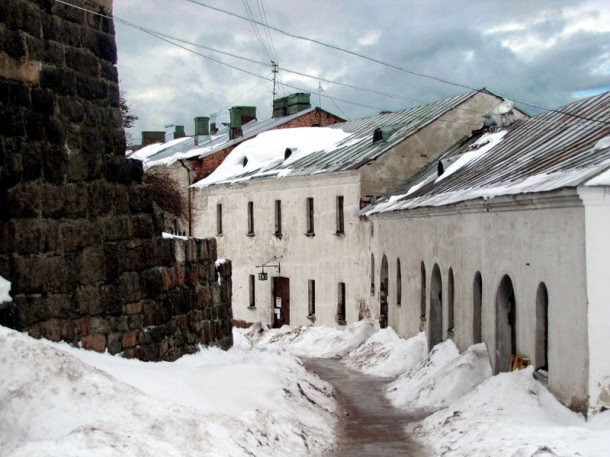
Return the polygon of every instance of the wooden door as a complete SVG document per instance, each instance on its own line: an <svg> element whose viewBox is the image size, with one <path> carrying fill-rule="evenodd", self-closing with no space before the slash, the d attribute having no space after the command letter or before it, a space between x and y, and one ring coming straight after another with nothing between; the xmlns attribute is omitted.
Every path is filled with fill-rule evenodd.
<svg viewBox="0 0 610 457"><path fill-rule="evenodd" d="M290 297L289 278L281 277L275 277L273 285L273 328L278 328L284 325L290 325Z"/></svg>

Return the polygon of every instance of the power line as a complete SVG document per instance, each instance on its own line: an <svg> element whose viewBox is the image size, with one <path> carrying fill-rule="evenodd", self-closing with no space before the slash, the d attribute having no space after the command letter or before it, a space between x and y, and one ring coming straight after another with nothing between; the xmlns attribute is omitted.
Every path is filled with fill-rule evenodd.
<svg viewBox="0 0 610 457"><path fill-rule="evenodd" d="M370 61L377 64L416 76L432 80L441 83L477 92L481 90L464 84L451 81L438 77L411 70L388 63L372 57L342 48L338 46L283 30L277 27L262 23L259 21L253 21L260 25L290 37L310 42L341 52ZM610 122L587 117L550 108L537 104L512 97L506 97L499 94L502 98L508 98L516 102L548 111L559 113L594 122L610 125ZM249 21L251 20L238 14L221 8L203 3L197 0L185 0L188 2L220 12L244 20Z"/></svg>
<svg viewBox="0 0 610 457"><path fill-rule="evenodd" d="M231 57L266 66L270 66L269 64L240 56L227 52L214 49L203 45L197 44L140 26L115 16L111 16L60 0L54 0L58 3L78 9L102 17L113 20L119 23L139 30L152 36L184 50L209 60L250 75L271 82L273 79L265 77L214 58L195 51L173 41L175 41L230 56ZM322 78L287 69L281 69L284 71L324 82L345 86L351 88L389 97L402 99L406 100L407 98L347 84L329 80ZM559 110L546 108L515 100L515 101L533 106L537 106L546 110L574 117L582 120L606 124L610 124L610 122L591 118ZM337 101L378 111L381 111L381 108L368 105L330 96L326 91L324 96L332 101ZM278 85L288 87L303 92L312 93L312 91L295 86L290 84L278 82ZM191 0L186 0L202 6L208 6ZM480 89L472 89L476 92L480 92ZM238 15L237 16L245 20L249 20ZM413 99L409 99L419 102L419 100ZM565 125L570 125L566 121Z"/></svg>

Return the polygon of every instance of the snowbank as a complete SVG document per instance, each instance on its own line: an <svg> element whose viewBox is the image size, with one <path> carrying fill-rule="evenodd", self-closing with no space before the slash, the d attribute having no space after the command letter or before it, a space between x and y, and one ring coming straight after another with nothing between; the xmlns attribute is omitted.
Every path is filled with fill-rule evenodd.
<svg viewBox="0 0 610 457"><path fill-rule="evenodd" d="M38 340L0 327L0 448L3 456L105 456L109 455L142 456L233 456L324 455L333 446L334 404L331 387L306 371L298 360L288 354L261 351L204 349L200 353L184 357L176 362L146 363L78 349Z"/></svg>
<svg viewBox="0 0 610 457"><path fill-rule="evenodd" d="M334 358L342 357L355 349L380 329L378 321L364 320L351 324L343 329L329 328L320 326L298 327L283 326L282 328L269 330L263 333L254 346L288 351L297 356L303 357Z"/></svg>
<svg viewBox="0 0 610 457"><path fill-rule="evenodd" d="M345 356L343 360L348 366L376 376L393 378L411 370L421 362L427 356L427 340L423 332L412 338L406 340L399 337L392 328L388 327L375 333L357 348Z"/></svg>
<svg viewBox="0 0 610 457"><path fill-rule="evenodd" d="M428 356L417 366L409 372L404 374L388 386L387 396L394 406L407 410L415 416L423 417L444 408L463 397L492 375L487 349L483 343L472 346L461 354L451 339L435 346Z"/></svg>
<svg viewBox="0 0 610 457"><path fill-rule="evenodd" d="M528 456L608 456L610 447L610 416L608 412L602 414L589 423L560 404L532 375L532 367L520 371L499 374L490 378L473 391L453 403L449 407L434 414L419 423L413 424L409 428L416 438L425 442L433 451L434 455L483 457L493 455Z"/></svg>

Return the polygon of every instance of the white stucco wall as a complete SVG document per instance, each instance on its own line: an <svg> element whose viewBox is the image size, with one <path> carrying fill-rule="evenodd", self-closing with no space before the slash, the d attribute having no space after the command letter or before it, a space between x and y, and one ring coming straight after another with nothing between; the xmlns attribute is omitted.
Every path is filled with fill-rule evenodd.
<svg viewBox="0 0 610 457"><path fill-rule="evenodd" d="M579 192L585 207L586 235L586 259L589 337L589 380L590 412L598 412L603 408L610 408L610 358L608 354L608 341L610 333L610 238L609 234L610 222L610 187L585 188L580 188Z"/></svg>
<svg viewBox="0 0 610 457"><path fill-rule="evenodd" d="M447 339L447 279L449 268L454 270L455 341L463 351L473 342L473 281L477 270L482 274L482 339L488 346L491 362L495 364L496 295L503 276L508 275L512 281L516 302L516 334L517 354L530 358L535 366L540 366L540 361L536 361L536 295L539 284L543 281L549 292L549 337L548 342L549 388L565 403L581 410L587 395L588 371L587 299L586 295L584 211L574 190L547 194L498 198L434 210L423 209L396 215L383 215L371 218L374 229L369 248L376 260L376 280L378 285L382 256L387 255L389 263L390 324L404 337L410 337L419 331L420 321L421 261L426 265L426 332L430 329L430 281L434 265L439 264L442 279L443 311L443 336ZM401 260L402 278L402 306L396 306L396 258ZM372 307L378 299L378 294L369 301ZM601 236L601 231L590 236Z"/></svg>
<svg viewBox="0 0 610 457"><path fill-rule="evenodd" d="M262 321L272 324L272 288L274 275L290 278L291 325L311 325L312 321L308 318L308 280L316 280L316 324L335 326L338 297L338 282L344 282L346 286L346 305L347 323L358 319L358 278L360 255L357 227L358 219L352 215L359 209L360 193L358 172L344 172L312 177L254 180L232 185L217 185L196 191L194 195L194 237L216 237L218 242L218 256L232 259L233 271L233 314L235 319L250 322ZM269 281L255 280L256 296L256 308L249 308L249 275L257 275L261 269L255 267L275 257L271 264L281 263L281 273L274 268L264 269L269 275ZM345 235L336 235L336 196L344 196ZM314 220L315 236L306 236L306 198L314 198ZM275 236L275 200L282 200L282 239ZM250 200L254 205L254 236L247 236L247 205ZM216 206L222 203L223 221L223 235L216 236Z"/></svg>

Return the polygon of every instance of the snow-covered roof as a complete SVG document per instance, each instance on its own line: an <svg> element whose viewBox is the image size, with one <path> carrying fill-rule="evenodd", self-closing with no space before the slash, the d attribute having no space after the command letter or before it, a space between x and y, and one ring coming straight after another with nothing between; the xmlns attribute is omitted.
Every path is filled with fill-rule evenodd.
<svg viewBox="0 0 610 457"><path fill-rule="evenodd" d="M479 198L491 198L495 196L548 191L569 187L600 185L610 185L610 91L600 95L581 100L554 111L533 118L517 121L500 132L479 134L463 140L394 190L359 212L362 215L405 210L422 207L441 206ZM439 162L444 172L439 175Z"/></svg>
<svg viewBox="0 0 610 457"><path fill-rule="evenodd" d="M197 188L218 183L236 182L254 178L297 176L356 169L377 158L429 124L475 95L478 91L472 92L397 112L380 114L372 117L345 122L328 127L311 128L307 133L298 129L291 129L287 132L268 132L256 139L241 144L231 152L225 160L226 166L220 167L207 178L194 184ZM286 159L285 151L297 147L300 151ZM373 141L376 130L379 140ZM247 160L247 165L243 166L244 156Z"/></svg>
<svg viewBox="0 0 610 457"><path fill-rule="evenodd" d="M311 112L317 108L312 108L289 115L260 121L252 120L242 126L242 135L232 140L229 136L229 127L223 126L213 135L200 137L199 145L195 146L193 137L186 137L166 142L148 145L132 153L129 157L143 161L146 168L162 165L170 165L180 160L205 157L221 150L238 144L268 130L274 129L284 124Z"/></svg>

